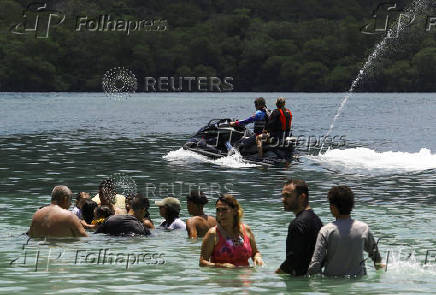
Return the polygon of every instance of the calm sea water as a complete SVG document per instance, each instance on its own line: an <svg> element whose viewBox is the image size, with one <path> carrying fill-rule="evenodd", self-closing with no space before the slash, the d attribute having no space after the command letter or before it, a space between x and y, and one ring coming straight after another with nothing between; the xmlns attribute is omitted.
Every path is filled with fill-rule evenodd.
<svg viewBox="0 0 436 295"><path fill-rule="evenodd" d="M147 293L311 293L315 294L346 293L354 294L433 293L436 288L436 176L436 133L435 124L436 94L357 94L351 97L332 132L333 142L340 143L319 155L319 137L326 133L343 95L339 94L264 93L198 94L137 94L124 101L111 101L102 94L88 93L30 94L0 93L0 293L8 294ZM41 206L49 203L51 189L58 184L67 184L74 192L87 191L94 195L100 180L118 172L135 180L138 190L145 192L152 201L172 193L182 200L182 219L188 218L185 196L191 188L199 187L210 195L212 200L206 207L206 213L214 214L214 192L233 192L245 210L244 220L252 229L266 265L262 268L230 270L198 268L201 241L187 240L185 232L166 232L157 230L149 238L118 238L95 235L78 240L28 241L23 233L27 230L34 212ZM325 194L332 185L345 184L351 186L357 196L354 217L368 223L377 238L381 238L379 246L385 261L389 255L387 271L375 271L371 262L367 264L368 276L359 279L333 278L293 278L275 275L274 271L284 259L287 227L294 215L283 210L279 195L283 181L288 177L303 178L309 183L311 204L324 223L332 221ZM213 118L245 118L254 111L253 98L263 95L271 108L277 96L284 95L294 115L294 135L303 138L295 161L288 167L251 167L236 157L211 161L180 149L189 136ZM157 207L152 202L151 215L156 224L160 221ZM310 149L304 142L310 139ZM107 259L102 263L104 252Z"/></svg>

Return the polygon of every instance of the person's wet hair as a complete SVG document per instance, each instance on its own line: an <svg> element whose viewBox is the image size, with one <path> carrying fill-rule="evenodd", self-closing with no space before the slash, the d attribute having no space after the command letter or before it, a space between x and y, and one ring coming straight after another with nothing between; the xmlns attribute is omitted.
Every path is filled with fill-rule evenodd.
<svg viewBox="0 0 436 295"><path fill-rule="evenodd" d="M99 207L97 207L96 212L96 217L99 218L106 218L112 215L112 211L109 206L105 205Z"/></svg>
<svg viewBox="0 0 436 295"><path fill-rule="evenodd" d="M221 202L236 210L239 213L235 215L234 220L234 227L239 229L239 225L243 216L243 210L239 203L233 195L229 194L221 194L218 199L217 198L216 205L219 201Z"/></svg>
<svg viewBox="0 0 436 295"><path fill-rule="evenodd" d="M286 103L286 99L283 97L279 97L278 99L277 97L276 104L277 108L279 108L279 109L284 107Z"/></svg>
<svg viewBox="0 0 436 295"><path fill-rule="evenodd" d="M141 193L137 193L133 198L131 202L130 203L132 209L134 210L138 210L145 209L147 210L150 206L149 200Z"/></svg>
<svg viewBox="0 0 436 295"><path fill-rule="evenodd" d="M354 194L351 189L347 186L334 186L329 190L328 195L328 199L330 204L335 206L338 210L341 215L349 215L351 212L354 206Z"/></svg>
<svg viewBox="0 0 436 295"><path fill-rule="evenodd" d="M89 199L86 199L83 204L81 208L82 216L86 223L91 224L93 219L94 219L94 211L96 207L98 207L97 203Z"/></svg>
<svg viewBox="0 0 436 295"><path fill-rule="evenodd" d="M180 209L175 208L171 206L166 205L166 210L167 220L173 221L174 220L177 218L179 218L180 213Z"/></svg>
<svg viewBox="0 0 436 295"><path fill-rule="evenodd" d="M304 180L298 179L290 179L285 182L284 186L289 186L287 185L293 184L295 188L295 192L297 193L297 196L299 196L304 193L307 196L305 204L307 205L309 201L309 189L307 184Z"/></svg>
<svg viewBox="0 0 436 295"><path fill-rule="evenodd" d="M194 190L195 191L191 191L190 193L187 197L187 201L189 201L196 204L203 205L203 206L208 203L208 200L206 196L202 191Z"/></svg>
<svg viewBox="0 0 436 295"><path fill-rule="evenodd" d="M265 99L263 97L259 97L255 99L255 105L258 107L265 107L266 105Z"/></svg>

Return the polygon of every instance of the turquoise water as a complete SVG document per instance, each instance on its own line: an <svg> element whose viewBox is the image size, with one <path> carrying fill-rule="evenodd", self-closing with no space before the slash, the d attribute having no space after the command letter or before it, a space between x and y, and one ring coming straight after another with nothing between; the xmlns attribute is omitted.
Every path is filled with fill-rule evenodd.
<svg viewBox="0 0 436 295"><path fill-rule="evenodd" d="M358 94L351 96L331 135L344 136L345 142L319 157L317 146L301 144L295 161L288 167L249 167L239 159L230 157L220 161L211 161L179 149L189 136L211 119L218 117L243 118L253 113L253 98L263 94L270 107L279 93L181 94L137 94L124 101L111 101L102 94L89 93L27 94L0 93L0 293L8 294L147 293L312 293L316 294L347 293L353 294L433 293L436 288L436 242L435 238L436 166L435 94ZM188 218L185 196L191 188L199 186L211 196L211 201L206 207L206 213L214 214L214 192L233 192L245 210L244 220L252 229L266 265L262 268L230 270L198 268L201 241L187 240L185 232L167 232L156 230L150 238L119 238L94 235L78 240L28 241L23 233L27 230L34 212L49 201L52 186L66 183L74 192L85 191L95 194L99 181L115 173L122 173L134 179L139 190L145 192L152 201L173 193L182 200L182 219ZM333 278L292 278L273 274L284 258L287 227L294 215L283 210L279 195L283 181L287 177L303 178L309 183L312 206L325 224L332 220L326 200L327 191L332 185L345 184L351 186L356 195L356 206L352 216L368 223L377 238L381 238L380 249L385 261L389 252L388 271L375 271L371 263L367 263L368 276L359 279ZM294 136L318 138L325 134L343 96L339 94L311 94L285 93L294 115ZM157 207L152 205L150 214L155 223L160 221ZM106 260L102 262L106 250Z"/></svg>

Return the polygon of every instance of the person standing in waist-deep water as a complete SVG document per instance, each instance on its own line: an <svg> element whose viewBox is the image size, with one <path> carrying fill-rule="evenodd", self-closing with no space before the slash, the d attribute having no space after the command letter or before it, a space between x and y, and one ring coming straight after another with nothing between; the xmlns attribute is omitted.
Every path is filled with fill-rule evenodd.
<svg viewBox="0 0 436 295"><path fill-rule="evenodd" d="M91 199L99 205L105 205L110 207L113 212L113 214L118 215L118 214L123 215L127 214L127 211L125 207L125 196L116 193L116 188L115 184L113 180L109 178L102 181L99 185L98 189L99 193Z"/></svg>
<svg viewBox="0 0 436 295"><path fill-rule="evenodd" d="M51 194L51 204L36 211L36 212L33 216L30 228L28 232L29 237L35 238L54 237L86 237L87 235L77 216L67 209L71 206L72 193L71 190L66 186L60 185L62 186L55 186Z"/></svg>
<svg viewBox="0 0 436 295"><path fill-rule="evenodd" d="M85 200L90 199L90 197L89 193L83 192L79 192L81 193L77 193L76 197L76 201L75 206L72 210L72 211L78 218L82 220L83 218L81 209L83 204L84 204Z"/></svg>
<svg viewBox="0 0 436 295"><path fill-rule="evenodd" d="M103 222L97 229L95 233L103 233L111 235L150 235L150 232L148 228L144 226L143 222L144 216L148 203L146 199L140 195L136 195L131 202L131 211L126 215L112 215Z"/></svg>
<svg viewBox="0 0 436 295"><path fill-rule="evenodd" d="M194 239L198 237L203 237L207 232L210 228L216 225L216 220L214 217L204 214L203 209L204 205L208 203L208 199L204 193L200 191L191 191L187 198L187 208L190 215L193 216L186 221L186 227L189 237Z"/></svg>
<svg viewBox="0 0 436 295"><path fill-rule="evenodd" d="M312 274L320 273L324 265L324 274L330 276L360 276L366 274L365 260L363 257L363 250L365 250L374 262L375 269L383 268L385 265L381 263L381 259L376 242L367 224L363 222L355 220L351 218L351 212L354 205L354 195L351 189L346 186L333 186L328 193L328 198L332 214L337 220L322 227L318 235L314 253L307 273Z"/></svg>
<svg viewBox="0 0 436 295"><path fill-rule="evenodd" d="M217 225L209 229L203 240L201 248L201 253L199 262L200 266L229 268L240 267L248 267L250 258L252 259L255 266L263 266L263 261L261 255L257 248L254 235L248 226L241 222L243 211L238 201L231 194L224 194L217 199L216 206L216 211Z"/></svg>
<svg viewBox="0 0 436 295"><path fill-rule="evenodd" d="M186 230L186 223L179 218L181 208L179 200L173 197L168 197L159 201L155 201L155 203L159 208L160 215L165 219L160 225L159 227L166 229L172 230L181 229Z"/></svg>
<svg viewBox="0 0 436 295"><path fill-rule="evenodd" d="M296 216L289 225L288 229L288 233L286 241L286 259L275 272L277 273L287 273L296 276L305 275L308 269L313 253L317 236L322 224L320 219L311 208L309 204L309 192L308 185L302 180L288 180L284 185L282 191L282 199L285 211L292 211Z"/></svg>
<svg viewBox="0 0 436 295"><path fill-rule="evenodd" d="M144 226L148 228L149 229L153 229L155 228L150 216L149 211L150 206L148 198L146 197L141 193L137 193L135 194L129 194L126 196L125 203L126 209L128 213L129 214L133 214L133 209L131 206L132 201L135 196L138 196L145 199L146 201L146 209L144 214L143 221Z"/></svg>

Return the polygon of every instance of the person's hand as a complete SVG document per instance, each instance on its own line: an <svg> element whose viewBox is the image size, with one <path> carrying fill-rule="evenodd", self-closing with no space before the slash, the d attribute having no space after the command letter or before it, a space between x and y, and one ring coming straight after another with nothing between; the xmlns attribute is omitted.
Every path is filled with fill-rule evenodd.
<svg viewBox="0 0 436 295"><path fill-rule="evenodd" d="M382 263L374 263L374 266L376 270L382 269L386 268L386 264Z"/></svg>
<svg viewBox="0 0 436 295"><path fill-rule="evenodd" d="M264 264L263 260L262 259L261 255L257 254L253 257L253 260L254 266L263 266Z"/></svg>
<svg viewBox="0 0 436 295"><path fill-rule="evenodd" d="M236 125L236 122L230 122L229 125L233 127L234 126Z"/></svg>
<svg viewBox="0 0 436 295"><path fill-rule="evenodd" d="M279 268L277 269L276 269L275 273L278 274L282 274L286 273L284 272Z"/></svg>

